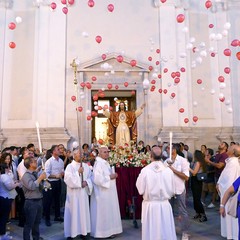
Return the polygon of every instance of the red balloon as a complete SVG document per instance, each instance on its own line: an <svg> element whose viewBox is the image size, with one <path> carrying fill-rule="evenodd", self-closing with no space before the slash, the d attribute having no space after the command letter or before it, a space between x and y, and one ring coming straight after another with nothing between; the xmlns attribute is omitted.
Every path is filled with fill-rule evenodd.
<svg viewBox="0 0 240 240"><path fill-rule="evenodd" d="M100 36L96 36L96 38L95 39L97 43L101 43L102 39L102 37Z"/></svg>
<svg viewBox="0 0 240 240"><path fill-rule="evenodd" d="M85 83L83 82L79 84L81 85L80 86L83 88L85 87Z"/></svg>
<svg viewBox="0 0 240 240"><path fill-rule="evenodd" d="M8 24L9 29L14 30L16 28L16 24L13 22L12 22Z"/></svg>
<svg viewBox="0 0 240 240"><path fill-rule="evenodd" d="M96 76L92 76L92 81L96 81L97 80Z"/></svg>
<svg viewBox="0 0 240 240"><path fill-rule="evenodd" d="M156 61L156 65L159 65L160 63L160 61Z"/></svg>
<svg viewBox="0 0 240 240"><path fill-rule="evenodd" d="M236 55L237 59L240 60L240 52L237 52Z"/></svg>
<svg viewBox="0 0 240 240"><path fill-rule="evenodd" d="M172 78L175 78L176 77L176 73L174 72L172 72L171 75Z"/></svg>
<svg viewBox="0 0 240 240"><path fill-rule="evenodd" d="M104 142L102 139L99 139L98 142L101 146Z"/></svg>
<svg viewBox="0 0 240 240"><path fill-rule="evenodd" d="M61 1L62 4L66 4L67 1L65 0L61 0Z"/></svg>
<svg viewBox="0 0 240 240"><path fill-rule="evenodd" d="M123 62L123 57L120 55L118 57L117 55L117 60L120 64L121 63Z"/></svg>
<svg viewBox="0 0 240 240"><path fill-rule="evenodd" d="M160 53L160 49L156 49L156 53L160 54L158 53Z"/></svg>
<svg viewBox="0 0 240 240"><path fill-rule="evenodd" d="M213 28L214 26L214 24L209 24L209 28Z"/></svg>
<svg viewBox="0 0 240 240"><path fill-rule="evenodd" d="M124 82L124 86L127 87L128 87L129 83L128 85L128 82Z"/></svg>
<svg viewBox="0 0 240 240"><path fill-rule="evenodd" d="M96 101L98 100L98 95L96 94L94 95L93 96L93 100Z"/></svg>
<svg viewBox="0 0 240 240"><path fill-rule="evenodd" d="M91 116L87 116L87 120L89 121L93 119L92 118Z"/></svg>
<svg viewBox="0 0 240 240"><path fill-rule="evenodd" d="M149 71L152 71L153 70L153 66L149 66Z"/></svg>
<svg viewBox="0 0 240 240"><path fill-rule="evenodd" d="M177 19L178 24L179 23L181 23L185 20L185 16L183 14L179 14L176 19Z"/></svg>
<svg viewBox="0 0 240 240"><path fill-rule="evenodd" d="M177 95L174 93L175 92L171 93L171 98L173 98Z"/></svg>
<svg viewBox="0 0 240 240"><path fill-rule="evenodd" d="M119 88L119 86L117 85L115 85L115 89L118 90Z"/></svg>
<svg viewBox="0 0 240 240"><path fill-rule="evenodd" d="M164 89L163 92L165 94L167 94L168 90L167 92L167 89Z"/></svg>
<svg viewBox="0 0 240 240"><path fill-rule="evenodd" d="M174 81L175 84L178 84L180 82L180 78L175 78Z"/></svg>
<svg viewBox="0 0 240 240"><path fill-rule="evenodd" d="M131 92L132 97L134 94L135 96L135 91L133 89Z"/></svg>
<svg viewBox="0 0 240 240"><path fill-rule="evenodd" d="M105 97L105 93L104 92L100 92L99 95L99 97L104 98Z"/></svg>
<svg viewBox="0 0 240 240"><path fill-rule="evenodd" d="M93 0L89 0L88 3L89 8L90 7L94 7L95 3Z"/></svg>
<svg viewBox="0 0 240 240"><path fill-rule="evenodd" d="M238 39L234 39L231 43L231 46L235 47L239 46L240 42Z"/></svg>
<svg viewBox="0 0 240 240"><path fill-rule="evenodd" d="M50 5L51 9L54 9L52 10L56 9L57 5L55 2L52 2Z"/></svg>
<svg viewBox="0 0 240 240"><path fill-rule="evenodd" d="M113 4L109 4L108 7L107 7L109 12L113 12L114 8L114 5Z"/></svg>
<svg viewBox="0 0 240 240"><path fill-rule="evenodd" d="M164 3L168 0L159 0L163 3Z"/></svg>
<svg viewBox="0 0 240 240"><path fill-rule="evenodd" d="M62 10L63 13L66 14L68 13L68 8L67 7L63 7Z"/></svg>
<svg viewBox="0 0 240 240"><path fill-rule="evenodd" d="M162 78L161 74L158 74L158 78L161 79Z"/></svg>
<svg viewBox="0 0 240 240"><path fill-rule="evenodd" d="M112 89L112 84L110 83L108 84L107 85L107 86L109 90Z"/></svg>
<svg viewBox="0 0 240 240"><path fill-rule="evenodd" d="M223 52L225 56L231 56L231 50L229 49L225 49L224 52Z"/></svg>
<svg viewBox="0 0 240 240"><path fill-rule="evenodd" d="M211 57L215 57L215 53L211 53Z"/></svg>
<svg viewBox="0 0 240 240"><path fill-rule="evenodd" d="M193 121L196 122L198 121L198 117L197 116L193 116Z"/></svg>
<svg viewBox="0 0 240 240"><path fill-rule="evenodd" d="M167 67L166 69L165 67L163 71L165 72L163 73L165 73L169 72L168 71Z"/></svg>
<svg viewBox="0 0 240 240"><path fill-rule="evenodd" d="M91 83L88 82L84 85L89 89L91 89Z"/></svg>
<svg viewBox="0 0 240 240"><path fill-rule="evenodd" d="M186 117L184 120L185 123L188 123L189 121L188 117L187 119Z"/></svg>
<svg viewBox="0 0 240 240"><path fill-rule="evenodd" d="M78 109L79 112L82 112L83 108L84 107L79 106Z"/></svg>
<svg viewBox="0 0 240 240"><path fill-rule="evenodd" d="M98 115L96 111L92 111L91 114L92 117L96 117Z"/></svg>
<svg viewBox="0 0 240 240"><path fill-rule="evenodd" d="M197 82L198 84L202 84L202 80L200 79L198 79Z"/></svg>
<svg viewBox="0 0 240 240"><path fill-rule="evenodd" d="M152 86L150 90L152 93L155 89L155 86Z"/></svg>
<svg viewBox="0 0 240 240"><path fill-rule="evenodd" d="M179 111L181 113L185 112L184 111L184 108L180 108Z"/></svg>
<svg viewBox="0 0 240 240"><path fill-rule="evenodd" d="M16 46L15 42L10 42L9 45L10 48L14 49Z"/></svg>
<svg viewBox="0 0 240 240"><path fill-rule="evenodd" d="M212 8L212 2L209 0L205 2L205 5L208 10L211 6Z"/></svg>
<svg viewBox="0 0 240 240"><path fill-rule="evenodd" d="M185 72L186 70L183 66L180 70L181 72Z"/></svg>
<svg viewBox="0 0 240 240"><path fill-rule="evenodd" d="M131 59L130 64L132 67L136 66L137 63L136 60L132 60Z"/></svg>
<svg viewBox="0 0 240 240"><path fill-rule="evenodd" d="M157 81L153 79L152 81L151 79L151 84L155 84L156 82Z"/></svg>
<svg viewBox="0 0 240 240"><path fill-rule="evenodd" d="M159 89L158 92L161 93L162 93L162 89Z"/></svg>
<svg viewBox="0 0 240 240"><path fill-rule="evenodd" d="M102 59L105 60L106 58L106 54L102 54Z"/></svg>
<svg viewBox="0 0 240 240"><path fill-rule="evenodd" d="M224 70L225 73L228 74L232 71L231 70L229 67L225 67Z"/></svg>
<svg viewBox="0 0 240 240"><path fill-rule="evenodd" d="M180 75L181 75L179 71L176 72L176 77L180 77Z"/></svg>
<svg viewBox="0 0 240 240"><path fill-rule="evenodd" d="M72 96L71 99L72 101L76 101L76 96Z"/></svg>
<svg viewBox="0 0 240 240"><path fill-rule="evenodd" d="M152 57L150 55L148 58L149 61L152 61Z"/></svg>
<svg viewBox="0 0 240 240"><path fill-rule="evenodd" d="M225 100L225 97L223 97L218 99L222 102L226 101Z"/></svg>
<svg viewBox="0 0 240 240"><path fill-rule="evenodd" d="M68 0L69 5L73 5L75 1L76 0Z"/></svg>
<svg viewBox="0 0 240 240"><path fill-rule="evenodd" d="M222 76L219 76L218 79L219 82L224 82L225 80L226 79Z"/></svg>

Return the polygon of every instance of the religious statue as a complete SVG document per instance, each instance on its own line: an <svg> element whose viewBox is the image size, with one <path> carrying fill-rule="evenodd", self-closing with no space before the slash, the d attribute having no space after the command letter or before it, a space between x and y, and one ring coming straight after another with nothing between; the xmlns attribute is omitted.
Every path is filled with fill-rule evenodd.
<svg viewBox="0 0 240 240"><path fill-rule="evenodd" d="M144 104L139 108L135 111L126 111L126 107L124 102L120 102L119 107L119 111L117 112L110 112L105 109L107 108L103 108L103 113L108 119L108 129L107 134L109 138L109 142L110 144L114 144L118 146L124 146L125 143L129 144L130 140L133 140L135 143L137 139L137 131L136 118L141 115L145 106L145 104Z"/></svg>

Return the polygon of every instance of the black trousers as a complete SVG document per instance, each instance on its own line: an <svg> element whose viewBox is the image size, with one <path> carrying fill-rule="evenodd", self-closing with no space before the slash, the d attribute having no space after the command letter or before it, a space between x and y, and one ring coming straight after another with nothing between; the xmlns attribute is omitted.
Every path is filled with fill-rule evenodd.
<svg viewBox="0 0 240 240"><path fill-rule="evenodd" d="M50 220L50 215L51 211L52 201L54 201L55 214L55 218L61 217L60 216L60 208L61 190L61 180L57 180L59 181L50 181L52 190L48 190L48 191L43 190L43 203L45 218L46 220Z"/></svg>
<svg viewBox="0 0 240 240"><path fill-rule="evenodd" d="M197 178L196 176L192 176L191 179L191 188L193 197L193 201L194 209L196 212L197 213L201 214L205 214L204 208L201 201L202 187L202 182L197 180Z"/></svg>
<svg viewBox="0 0 240 240"><path fill-rule="evenodd" d="M6 231L6 224L8 220L11 208L11 206L13 199L4 198L0 196L0 235L5 235Z"/></svg>
<svg viewBox="0 0 240 240"><path fill-rule="evenodd" d="M19 226L22 226L23 227L25 223L25 217L24 208L25 198L24 193L22 188L17 187L16 189L18 194L16 198L16 209L19 220Z"/></svg>
<svg viewBox="0 0 240 240"><path fill-rule="evenodd" d="M39 240L40 235L39 226L41 221L42 215L42 199L27 199L25 200L24 209L26 221L24 226L23 235L23 239L26 240L30 240L30 234L32 231L32 236L33 240Z"/></svg>

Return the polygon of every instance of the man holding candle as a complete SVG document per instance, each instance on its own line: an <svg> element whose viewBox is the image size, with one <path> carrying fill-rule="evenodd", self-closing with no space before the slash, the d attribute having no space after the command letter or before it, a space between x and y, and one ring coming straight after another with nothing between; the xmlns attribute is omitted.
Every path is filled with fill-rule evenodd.
<svg viewBox="0 0 240 240"><path fill-rule="evenodd" d="M166 162L174 174L175 190L175 198L172 198L172 199L171 203L173 207L175 201L178 208L178 218L180 222L180 225L182 233L182 240L188 240L189 235L188 234L189 222L189 218L186 206L186 196L185 181L188 181L189 177L189 163L187 159L180 156L176 153L180 150L180 144L172 144L174 145L170 145L169 153L170 158L166 159Z"/></svg>

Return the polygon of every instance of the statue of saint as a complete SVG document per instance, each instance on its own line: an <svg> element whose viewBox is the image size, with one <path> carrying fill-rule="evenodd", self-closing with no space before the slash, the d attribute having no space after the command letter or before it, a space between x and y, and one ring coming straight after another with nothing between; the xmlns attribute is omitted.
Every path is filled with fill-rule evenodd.
<svg viewBox="0 0 240 240"><path fill-rule="evenodd" d="M120 102L119 107L119 111L117 112L110 112L103 108L103 113L108 119L108 130L107 134L109 138L109 142L110 144L114 144L118 146L124 146L125 143L129 144L130 140L137 141L137 131L136 118L141 115L145 106L145 104L144 104L138 109L135 112L131 111L126 111L126 107L124 102Z"/></svg>

